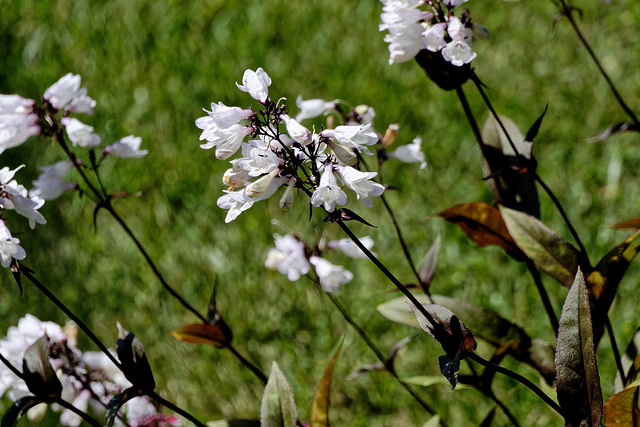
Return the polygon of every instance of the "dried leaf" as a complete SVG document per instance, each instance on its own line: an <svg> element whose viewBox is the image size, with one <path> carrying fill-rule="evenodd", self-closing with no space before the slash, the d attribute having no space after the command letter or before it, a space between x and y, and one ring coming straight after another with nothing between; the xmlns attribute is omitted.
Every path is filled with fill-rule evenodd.
<svg viewBox="0 0 640 427"><path fill-rule="evenodd" d="M594 304L592 316L594 328L594 341L597 346L604 332L604 327L609 309L617 293L618 286L632 261L640 250L640 231L621 242L604 256L595 267L593 272L587 276L586 283Z"/></svg>
<svg viewBox="0 0 640 427"><path fill-rule="evenodd" d="M510 234L518 246L539 268L565 286L570 286L574 279L578 266L579 252L570 244L561 238L539 220L527 214L504 207L500 207L500 211Z"/></svg>
<svg viewBox="0 0 640 427"><path fill-rule="evenodd" d="M524 253L522 253L509 233L501 214L497 208L482 202L476 202L457 205L436 214L441 217L459 226L467 236L479 246L482 247L493 245L499 246L515 259L521 261L525 259Z"/></svg>
<svg viewBox="0 0 640 427"><path fill-rule="evenodd" d="M556 354L557 390L558 401L563 411L563 415L568 425L573 426L585 425L600 426L602 415L602 396L596 359L588 296L582 272L578 270L575 280L569 291L563 307L559 325Z"/></svg>
<svg viewBox="0 0 640 427"><path fill-rule="evenodd" d="M217 348L223 348L229 344L229 340L220 325L196 323L185 326L177 330L171 331L171 334L180 341L196 344L210 344Z"/></svg>
<svg viewBox="0 0 640 427"><path fill-rule="evenodd" d="M297 422L297 415L293 393L291 388L285 376L274 360L268 381L264 391L260 410L261 416L261 425L264 427L295 427Z"/></svg>
<svg viewBox="0 0 640 427"><path fill-rule="evenodd" d="M638 408L638 386L628 388L610 397L606 402L604 408L604 413L605 425L608 427L636 427L640 426L640 411Z"/></svg>
<svg viewBox="0 0 640 427"><path fill-rule="evenodd" d="M428 251L418 269L418 275L420 279L423 289L428 290L430 284L434 274L437 263L438 252L439 252L441 241L440 235L436 240Z"/></svg>
<svg viewBox="0 0 640 427"><path fill-rule="evenodd" d="M344 335L342 340L334 354L322 377L314 398L311 410L310 421L310 427L330 427L329 419L330 397L332 377L334 368L344 343Z"/></svg>
<svg viewBox="0 0 640 427"><path fill-rule="evenodd" d="M640 229L640 218L632 218L634 219L627 220L616 224L611 227L614 229L629 229L636 230Z"/></svg>
<svg viewBox="0 0 640 427"><path fill-rule="evenodd" d="M614 134L629 131L635 131L640 132L640 124L636 123L625 122L621 122L613 125L602 132L596 136L591 138L587 140L588 143L592 143L602 141L606 139L610 136Z"/></svg>

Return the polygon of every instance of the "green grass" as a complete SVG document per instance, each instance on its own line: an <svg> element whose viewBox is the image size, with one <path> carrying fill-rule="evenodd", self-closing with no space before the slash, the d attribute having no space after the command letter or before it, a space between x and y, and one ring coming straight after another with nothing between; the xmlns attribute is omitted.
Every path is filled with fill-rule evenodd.
<svg viewBox="0 0 640 427"><path fill-rule="evenodd" d="M401 123L399 143L406 143L421 134L431 172L389 163L384 178L399 190L388 195L404 229L414 260L420 260L440 232L443 242L433 292L458 297L499 312L533 334L553 343L554 338L526 269L495 248L477 249L454 226L423 218L457 203L492 199L482 177L479 152L454 93L440 91L413 62L388 66L387 47L377 29L381 4L372 0L358 2L258 0L193 2L133 0L54 2L0 0L0 93L17 93L34 99L66 72L80 73L89 94L99 102L94 116L87 120L110 143L131 133L142 137L151 154L140 160L109 161L104 176L109 189L144 193L141 197L121 200L115 204L175 288L203 312L217 277L220 309L234 332L235 346L266 371L275 359L293 386L300 418L307 421L316 386L342 334L348 337L334 375L332 421L335 425L360 426L421 425L429 417L388 375L378 372L348 381L344 378L354 369L375 359L324 296L304 280L294 283L262 266L274 232L285 232L270 222L275 218L311 240L324 231L332 238L343 238L336 226L323 223L318 211L309 222L306 202L300 197L290 212L280 212L276 199L259 203L229 225L215 202L223 188L221 177L228 164L200 148L194 121L213 100L246 108L252 100L233 85L247 68L263 67L273 79L272 98L318 97L374 106L378 132L391 123ZM629 233L609 229L609 225L638 215L640 157L637 134L618 136L605 143L587 145L585 140L625 117L566 21L551 28L556 11L552 2L493 2L476 0L468 3L474 21L490 27L491 40L476 42L474 66L497 110L513 118L524 131L550 105L534 149L541 175L559 196L595 262ZM144 344L159 385L168 398L203 420L258 417L263 386L228 351L176 342L168 332L196 320L163 290L134 246L114 221L101 212L94 231L91 202L67 195L41 209L49 223L19 236L29 256L24 262L109 345L115 345L117 320L138 336ZM633 110L640 113L640 85L637 37L640 3L620 0L611 5L595 0L575 1L584 10L583 31ZM387 280L364 261L344 261L356 278L338 296L381 348L387 349L414 330L385 321L374 308L395 295ZM418 391L453 426L468 420L479 424L493 406L475 390L451 391L443 385ZM27 313L63 324L67 318L27 283L21 298L8 271L2 271L1 332ZM359 235L370 234L376 241L375 251L402 281L412 281L390 223L378 200L371 211L354 202L351 207L380 228L353 227ZM527 390L499 376L494 387L498 397L512 392L505 401L524 426L558 424L562 421ZM37 176L37 167L63 158L48 141L34 140L2 154L1 166L28 165L16 178L25 185ZM620 346L625 346L638 324L635 295L639 269L633 265L610 312ZM401 375L437 375L439 344L422 334L398 358ZM615 371L607 338L598 350L604 395L610 397ZM542 219L567 240L571 237L548 198L541 193ZM544 281L558 314L567 291L545 276ZM464 87L479 121L488 114L474 88ZM509 424L499 411L494 425ZM81 336L81 349L95 348ZM485 346L479 350L487 358L491 350ZM524 368L527 377L536 378L534 371Z"/></svg>

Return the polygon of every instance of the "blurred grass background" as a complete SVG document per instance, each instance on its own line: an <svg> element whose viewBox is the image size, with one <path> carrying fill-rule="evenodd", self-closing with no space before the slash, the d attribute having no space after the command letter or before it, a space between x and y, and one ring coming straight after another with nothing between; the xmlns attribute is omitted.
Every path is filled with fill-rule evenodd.
<svg viewBox="0 0 640 427"><path fill-rule="evenodd" d="M444 238L432 291L461 298L496 311L548 342L555 341L536 291L523 265L515 264L498 249L477 249L454 226L423 218L457 203L492 200L482 178L478 149L454 93L440 91L413 62L388 66L387 46L377 28L382 5L375 1L151 1L147 0L73 1L0 0L0 91L35 98L66 72L78 73L98 105L94 116L83 121L94 126L106 145L131 133L142 137L150 155L140 160L110 160L103 175L109 189L143 193L141 197L117 201L116 207L149 250L170 283L204 313L215 277L220 282L219 307L234 332L235 346L266 371L275 359L293 386L300 418L307 421L316 385L343 333L348 337L334 375L332 423L347 426L421 425L429 417L386 373L375 373L345 381L351 371L375 359L324 296L303 280L294 284L278 273L264 270L263 263L274 232L286 232L270 222L275 218L311 240L325 231L330 238L343 238L336 226L324 224L318 211L309 222L306 202L300 197L291 212L281 213L276 199L258 204L225 226L225 212L216 207L226 164L200 148L194 121L212 101L247 107L253 101L234 86L247 68L263 67L272 78L271 98L287 97L293 113L295 96L343 100L376 108L375 128L382 133L389 123L402 124L397 143L406 143L421 134L431 172L419 172L417 167L388 163L385 182L400 189L389 194L417 263L440 233ZM588 249L593 263L629 234L608 226L638 215L640 157L637 134L616 136L606 143L587 145L585 140L615 122L627 120L566 21L551 28L556 11L552 2L501 2L476 0L468 3L474 21L488 26L492 39L476 43L474 66L497 110L513 118L523 131L550 105L534 149L541 175L559 197ZM97 231L93 230L91 202L68 195L41 208L49 223L19 236L29 256L24 262L109 345L115 346L117 320L141 339L149 356L160 391L202 420L259 417L262 384L226 351L176 342L168 332L196 320L164 292L125 233L105 214L99 215ZM637 31L640 20L640 2L584 0L575 2L584 12L583 31L632 109L640 113L640 87ZM335 259L354 271L355 278L338 296L379 345L387 349L414 330L385 321L374 308L394 296L389 283L365 261ZM476 391L434 386L418 391L453 426L481 421L494 406ZM26 313L63 324L68 320L28 283L21 298L8 270L0 272L4 296L0 301L0 331L4 331ZM349 205L380 228L353 227L359 235L372 235L376 251L401 280L412 281L390 224L377 200L371 210ZM524 425L549 425L563 422L529 391L500 376L494 389ZM48 141L34 140L2 154L0 166L28 165L16 178L26 185L38 175L37 168L63 158ZM637 313L638 266L633 264L610 314L622 348L640 323ZM439 345L422 334L399 357L398 368L402 375L438 375ZM604 339L598 353L605 397L611 395L615 371L608 340ZM546 195L541 193L542 220L570 241L570 236ZM558 314L567 291L545 276L545 283ZM469 85L464 87L480 123L487 113L475 90ZM494 425L508 425L508 420L498 411ZM81 349L93 349L93 344L81 336ZM522 373L535 380L535 372L522 367ZM483 346L481 354L487 358L491 350ZM46 418L55 426L58 415Z"/></svg>

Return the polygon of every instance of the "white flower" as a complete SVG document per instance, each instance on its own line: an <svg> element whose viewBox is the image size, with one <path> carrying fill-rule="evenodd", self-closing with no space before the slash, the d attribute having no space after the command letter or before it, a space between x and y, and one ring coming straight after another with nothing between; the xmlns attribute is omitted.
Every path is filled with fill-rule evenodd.
<svg viewBox="0 0 640 427"><path fill-rule="evenodd" d="M367 125L349 126L339 126L334 129L325 129L320 134L321 136L336 139L341 144L346 147L356 149L358 152L363 151L371 156L372 154L367 148L362 146L375 144L378 140L376 133L370 130L372 124L365 124Z"/></svg>
<svg viewBox="0 0 640 427"><path fill-rule="evenodd" d="M35 100L27 99L15 94L9 95L0 94L0 114L17 113L26 113L32 111L33 106L35 105Z"/></svg>
<svg viewBox="0 0 640 427"><path fill-rule="evenodd" d="M255 72L249 69L245 71L242 81L243 85L235 84L239 89L250 94L251 97L263 103L268 99L268 88L271 84L271 79L262 68L258 68Z"/></svg>
<svg viewBox="0 0 640 427"><path fill-rule="evenodd" d="M36 223L41 224L46 224L46 220L37 210L44 205L45 201L37 196L27 197L28 192L23 186L18 185L14 180L5 187L5 191L13 209L15 209L17 213L25 217L29 220L29 225L31 229L35 228ZM0 204L5 204L5 199L0 199Z"/></svg>
<svg viewBox="0 0 640 427"><path fill-rule="evenodd" d="M343 205L347 203L347 197L343 190L338 187L336 179L332 170L332 164L327 164L321 176L319 185L312 195L311 200L311 205L318 207L324 204L324 207L327 212L333 212L335 209L335 204Z"/></svg>
<svg viewBox="0 0 640 427"><path fill-rule="evenodd" d="M305 244L294 237L290 235L281 236L275 233L274 237L275 241L275 248L271 248L268 253L265 263L265 267L269 269L276 269L281 273L286 275L290 281L296 281L303 275L307 274L310 268L309 262L308 262L304 252Z"/></svg>
<svg viewBox="0 0 640 427"><path fill-rule="evenodd" d="M304 146L309 145L312 141L312 133L305 127L300 124L297 120L293 119L287 115L283 113L280 117L285 123L289 136L297 142Z"/></svg>
<svg viewBox="0 0 640 427"><path fill-rule="evenodd" d="M331 249L337 249L341 251L346 255L352 258L368 258L366 254L356 245L354 241L349 238L345 238L340 240L332 240L327 243L327 247ZM370 236L366 236L359 239L362 244L370 251L374 244L373 240Z"/></svg>
<svg viewBox="0 0 640 427"><path fill-rule="evenodd" d="M140 150L141 141L142 141L141 137L137 137L130 135L123 138L112 145L105 147L103 151L111 155L121 158L140 158L144 156L148 153L148 150Z"/></svg>
<svg viewBox="0 0 640 427"><path fill-rule="evenodd" d="M420 136L416 136L411 144L404 145L399 147L395 150L387 154L387 157L396 159L402 162L407 163L421 163L420 169L424 169L427 168L427 163L425 159L425 156L421 149L422 140Z"/></svg>
<svg viewBox="0 0 640 427"><path fill-rule="evenodd" d="M3 220L0 219L0 264L5 268L9 267L12 259L22 260L26 257L26 253L23 248L19 245L20 241L16 238L13 238L9 230L6 226Z"/></svg>
<svg viewBox="0 0 640 427"><path fill-rule="evenodd" d="M64 126L68 136L74 146L89 147L100 145L101 140L99 136L93 132L94 128L92 126L86 125L74 118L64 117L61 120L62 125Z"/></svg>
<svg viewBox="0 0 640 427"><path fill-rule="evenodd" d="M302 96L297 96L296 103L297 107L301 110L295 119L299 122L305 119L314 118L321 115L327 111L331 110L336 108L336 102L328 102L321 99L315 99L303 100Z"/></svg>
<svg viewBox="0 0 640 427"><path fill-rule="evenodd" d="M244 189L237 191L225 191L226 194L217 199L217 206L228 211L225 219L225 223L229 223L235 219L244 211L250 208L254 202L266 199L272 196L276 192L278 188L286 182L286 178L280 177L276 177L271 180L267 188L259 195L253 198L249 197Z"/></svg>
<svg viewBox="0 0 640 427"><path fill-rule="evenodd" d="M232 161L233 168L228 169L224 174L222 180L224 184L229 186L229 191L235 191L236 188L240 188L245 186L252 178L246 170L238 168L236 169L237 161Z"/></svg>
<svg viewBox="0 0 640 427"><path fill-rule="evenodd" d="M29 193L30 197L38 197L45 200L51 200L60 196L63 192L77 188L77 184L73 182L69 182L62 180L63 176L68 172L73 165L70 161L63 160L49 166L41 167L42 172L39 176L37 180L33 181L34 189L30 190Z"/></svg>
<svg viewBox="0 0 640 427"><path fill-rule="evenodd" d="M34 101L17 95L0 95L0 154L6 149L15 147L24 143L29 137L40 133L39 118L37 114L33 112Z"/></svg>
<svg viewBox="0 0 640 427"><path fill-rule="evenodd" d="M227 128L221 128L217 126L206 128L199 139L206 139L208 143L199 145L201 148L206 149L216 148L215 156L219 159L224 160L236 153L241 146L243 139L253 131L253 127L246 127L239 124L234 124ZM202 129L201 122L196 121L196 125Z"/></svg>
<svg viewBox="0 0 640 427"><path fill-rule="evenodd" d="M270 173L278 167L280 163L280 160L276 153L267 146L260 144L260 141L249 141L249 143L242 143L242 151L243 157L233 161L237 166L240 169L247 171L250 176L255 177Z"/></svg>
<svg viewBox="0 0 640 427"><path fill-rule="evenodd" d="M357 194L358 199L362 199L362 201L367 207L371 206L370 196L381 196L385 189L384 186L378 183L371 181L378 174L375 172L362 172L357 170L350 166L346 166L342 167L337 167L342 177L345 184Z"/></svg>
<svg viewBox="0 0 640 427"><path fill-rule="evenodd" d="M321 286L325 292L335 292L339 290L340 286L351 281L353 279L353 275L350 271L346 270L341 266L337 266L317 256L311 256L309 260L310 262L315 268Z"/></svg>
<svg viewBox="0 0 640 427"><path fill-rule="evenodd" d="M223 128L227 128L245 119L247 119L253 115L253 111L249 109L244 110L238 107L229 107L220 102L217 104L211 102L211 111L203 110L209 115L199 119L201 120L205 120L210 123L214 124L218 127Z"/></svg>
<svg viewBox="0 0 640 427"><path fill-rule="evenodd" d="M456 7L468 1L469 0L445 0L444 3L451 7Z"/></svg>
<svg viewBox="0 0 640 427"><path fill-rule="evenodd" d="M425 48L433 52L436 52L446 46L445 35L445 27L448 25L445 23L439 23L429 27L423 34L425 38Z"/></svg>
<svg viewBox="0 0 640 427"><path fill-rule="evenodd" d="M471 50L472 38L472 34L471 29L465 27L458 17L452 16L449 20L447 32L452 39L442 50L442 55L445 60L452 63L452 65L461 66L468 63L476 57L476 54Z"/></svg>
<svg viewBox="0 0 640 427"><path fill-rule="evenodd" d="M385 36L384 41L390 44L389 45L388 49L390 53L389 64L405 62L414 58L419 52L421 50L424 43L424 35L423 37L424 28L419 24L413 24L413 25L397 30L390 30L390 33Z"/></svg>
<svg viewBox="0 0 640 427"><path fill-rule="evenodd" d="M86 88L81 88L78 92L75 98L73 98L69 105L65 106L65 112L69 113L73 112L76 113L85 114L91 116L93 113L96 105L96 101L90 97L86 95Z"/></svg>
<svg viewBox="0 0 640 427"><path fill-rule="evenodd" d="M73 75L72 73L68 73L47 89L42 97L49 102L54 108L59 109L64 107L75 98L85 94L80 90L81 78L79 75Z"/></svg>

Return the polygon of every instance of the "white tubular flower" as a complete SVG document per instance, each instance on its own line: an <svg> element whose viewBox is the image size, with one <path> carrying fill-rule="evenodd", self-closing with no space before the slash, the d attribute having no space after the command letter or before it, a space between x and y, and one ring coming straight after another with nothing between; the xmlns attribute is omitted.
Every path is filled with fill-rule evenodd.
<svg viewBox="0 0 640 427"><path fill-rule="evenodd" d="M208 143L199 145L201 148L206 149L216 148L215 156L219 159L224 160L236 153L241 146L243 139L253 131L253 127L246 127L239 124L235 124L227 128L220 128L218 127L205 129L200 139L207 139Z"/></svg>
<svg viewBox="0 0 640 427"><path fill-rule="evenodd" d="M468 1L469 0L445 0L444 3L451 7L456 7Z"/></svg>
<svg viewBox="0 0 640 427"><path fill-rule="evenodd" d="M236 84L237 87L244 92L248 92L251 97L263 103L268 99L268 88L271 84L271 79L262 68L258 68L255 72L249 69L245 71L242 81L243 85Z"/></svg>
<svg viewBox="0 0 640 427"><path fill-rule="evenodd" d="M271 180L267 188L260 194L252 198L247 195L245 189L237 191L225 191L226 194L217 199L217 203L218 207L229 211L225 219L225 223L229 223L235 219L244 211L248 209L257 201L264 200L272 196L276 192L278 188L286 182L286 178L280 177L276 177Z"/></svg>
<svg viewBox="0 0 640 427"><path fill-rule="evenodd" d="M471 49L471 30L465 27L459 19L453 15L449 20L447 31L452 40L442 50L442 55L445 60L456 66L461 66L470 62L477 56Z"/></svg>
<svg viewBox="0 0 640 427"><path fill-rule="evenodd" d="M311 205L318 207L324 204L324 207L327 212L333 212L335 209L335 204L343 205L347 203L347 197L343 190L338 187L336 179L331 164L326 164L323 172L321 176L319 185L312 195L311 200Z"/></svg>
<svg viewBox="0 0 640 427"><path fill-rule="evenodd" d="M0 95L0 155L5 149L16 147L24 143L29 137L40 133L39 119L37 114L33 112L34 101L17 95Z"/></svg>
<svg viewBox="0 0 640 427"><path fill-rule="evenodd" d="M430 26L423 34L425 38L425 48L432 52L436 52L444 48L447 44L445 40L445 29L447 25L446 23L437 23L437 24Z"/></svg>
<svg viewBox="0 0 640 427"><path fill-rule="evenodd" d="M92 126L86 125L74 118L64 117L61 120L62 125L64 126L68 136L74 146L89 147L100 145L101 140L99 136L93 132L94 128Z"/></svg>
<svg viewBox="0 0 640 427"><path fill-rule="evenodd" d="M224 174L222 180L224 184L229 186L229 191L234 191L238 188L244 187L245 185L249 183L252 178L246 170L242 169L236 169L235 165L238 163L232 162L233 168L227 170Z"/></svg>
<svg viewBox="0 0 640 427"><path fill-rule="evenodd" d="M390 55L389 64L405 62L414 58L419 52L421 50L424 43L424 35L423 37L424 28L419 24L413 24L413 25L397 30L390 30L390 33L384 37L384 41L390 44L388 48Z"/></svg>
<svg viewBox="0 0 640 427"><path fill-rule="evenodd" d="M72 73L68 73L47 89L42 97L49 102L54 108L59 109L64 107L75 98L83 96L85 93L81 92L80 86L81 82L81 77L78 75L73 75Z"/></svg>
<svg viewBox="0 0 640 427"><path fill-rule="evenodd" d="M103 151L108 154L121 158L140 158L148 154L148 150L140 150L141 141L142 141L141 137L137 137L130 135L123 138L112 145L105 147Z"/></svg>
<svg viewBox="0 0 640 427"><path fill-rule="evenodd" d="M371 181L378 174L375 172L362 172L357 170L350 166L345 166L338 168L345 184L357 194L358 199L362 199L362 201L367 207L371 207L371 203L370 196L381 196L385 189L384 185Z"/></svg>
<svg viewBox="0 0 640 427"><path fill-rule="evenodd" d="M280 171L276 169L268 174L263 176L252 182L245 187L245 194L250 198L254 199L261 196L263 194L270 188L272 182L275 177Z"/></svg>
<svg viewBox="0 0 640 427"><path fill-rule="evenodd" d="M12 259L21 260L26 257L26 253L23 248L19 245L20 241L16 238L13 238L9 230L6 226L3 220L0 219L0 264L5 268L9 267Z"/></svg>
<svg viewBox="0 0 640 427"><path fill-rule="evenodd" d="M19 170L26 166L24 164L19 166L13 170L10 170L9 167L5 167L1 169L0 170L0 186L6 185L8 183L12 180L18 170Z"/></svg>
<svg viewBox="0 0 640 427"><path fill-rule="evenodd" d="M74 112L75 113L85 114L90 116L93 115L94 109L96 105L96 101L90 97L86 95L86 88L81 88L78 92L77 96L65 107L65 112L70 113Z"/></svg>
<svg viewBox="0 0 640 427"><path fill-rule="evenodd" d="M335 292L339 290L341 285L350 282L353 278L353 274L341 266L337 266L317 256L311 256L309 260L312 265L314 266L320 282L321 286L325 292Z"/></svg>
<svg viewBox="0 0 640 427"><path fill-rule="evenodd" d="M58 198L64 191L68 191L77 188L77 184L73 182L69 182L62 180L63 176L68 172L73 165L70 161L63 160L49 166L42 167L40 168L42 172L39 176L37 180L33 181L34 189L30 190L29 193L30 197L38 197L44 200L50 200Z"/></svg>
<svg viewBox="0 0 640 427"><path fill-rule="evenodd" d="M294 140L304 146L309 145L312 141L312 134L307 128L303 126L294 119L283 113L280 117L285 123L289 136Z"/></svg>
<svg viewBox="0 0 640 427"><path fill-rule="evenodd" d="M303 100L302 96L297 96L296 103L297 107L301 110L295 119L299 122L306 119L318 117L327 111L331 110L336 108L336 102L328 102L321 99L315 99Z"/></svg>
<svg viewBox="0 0 640 427"><path fill-rule="evenodd" d="M336 249L341 251L349 257L354 258L368 259L366 254L349 238L345 238L340 240L332 240L327 243L327 247L331 249ZM373 240L370 236L366 236L359 239L362 244L370 251L374 244Z"/></svg>
<svg viewBox="0 0 640 427"><path fill-rule="evenodd" d="M366 105L362 104L355 107L354 110L358 117L359 123L354 123L355 125L360 124L365 125L369 124L373 127L373 120L376 114L373 107Z"/></svg>
<svg viewBox="0 0 640 427"><path fill-rule="evenodd" d="M15 94L9 95L0 94L0 114L18 113L17 114L30 112L35 104L35 100L27 99Z"/></svg>
<svg viewBox="0 0 640 427"><path fill-rule="evenodd" d="M367 125L351 126L339 126L334 129L326 129L322 131L320 135L324 137L334 138L342 145L349 148L355 148L358 152L363 151L371 156L372 154L365 146L371 145L375 144L378 140L376 133L370 130L372 124L365 124Z"/></svg>
<svg viewBox="0 0 640 427"><path fill-rule="evenodd" d="M211 111L203 110L209 115L199 119L208 119L212 123L221 128L227 128L232 125L236 124L242 120L250 118L253 114L252 109L246 109L244 110L238 107L230 107L225 105L221 102L217 103L219 104L211 103Z"/></svg>
<svg viewBox="0 0 640 427"><path fill-rule="evenodd" d="M282 274L286 275L290 281L296 281L303 275L307 274L310 268L309 262L308 262L304 252L305 244L294 237L290 235L281 236L274 233L275 244L275 248L271 248L268 253L265 262L265 267L272 270L276 269Z"/></svg>
<svg viewBox="0 0 640 427"><path fill-rule="evenodd" d="M407 163L420 163L420 169L427 169L427 163L425 159L425 156L421 149L422 140L420 136L416 136L411 144L404 145L399 147L395 150L387 154L387 158L394 158L402 162Z"/></svg>
<svg viewBox="0 0 640 427"><path fill-rule="evenodd" d="M31 229L35 228L36 224L46 224L45 218L36 210L44 205L46 201L34 195L32 198L27 198L27 191L21 186L15 186L11 185L16 182L14 181L6 186L5 190L8 198L11 202L13 207L17 213L25 217L29 220L29 225ZM0 204L3 204L3 199L0 199Z"/></svg>
<svg viewBox="0 0 640 427"><path fill-rule="evenodd" d="M278 168L280 160L276 153L271 150L268 146L261 144L261 141L249 141L249 143L242 143L242 151L243 157L234 161L238 168L247 171L250 176L255 177L267 174Z"/></svg>

